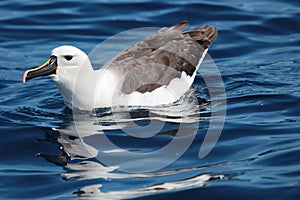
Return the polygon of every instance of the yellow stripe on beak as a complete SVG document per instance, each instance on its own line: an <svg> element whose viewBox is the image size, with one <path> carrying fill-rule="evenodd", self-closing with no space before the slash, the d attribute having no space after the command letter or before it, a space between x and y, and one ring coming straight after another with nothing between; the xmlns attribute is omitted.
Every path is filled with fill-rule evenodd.
<svg viewBox="0 0 300 200"><path fill-rule="evenodd" d="M44 67L50 63L51 59L50 57L45 63L38 67L31 69L27 70L27 73L30 72L36 71Z"/></svg>

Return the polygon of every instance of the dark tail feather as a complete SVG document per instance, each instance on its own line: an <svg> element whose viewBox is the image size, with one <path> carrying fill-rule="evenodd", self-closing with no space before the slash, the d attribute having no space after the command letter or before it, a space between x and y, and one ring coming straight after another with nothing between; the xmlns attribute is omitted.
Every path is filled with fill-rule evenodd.
<svg viewBox="0 0 300 200"><path fill-rule="evenodd" d="M189 25L189 22L185 20L181 22L177 24L176 24L173 26L168 29L170 30L175 30L182 31L186 29Z"/></svg>
<svg viewBox="0 0 300 200"><path fill-rule="evenodd" d="M188 34L191 38L195 40L205 49L210 47L210 46L213 42L217 36L218 34L218 29L212 26L208 25L204 25L199 27L198 27L190 31L185 32L184 34Z"/></svg>

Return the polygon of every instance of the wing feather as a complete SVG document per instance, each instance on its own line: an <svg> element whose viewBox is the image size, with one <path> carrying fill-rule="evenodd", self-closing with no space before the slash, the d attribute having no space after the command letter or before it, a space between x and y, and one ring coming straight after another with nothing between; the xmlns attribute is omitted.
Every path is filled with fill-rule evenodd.
<svg viewBox="0 0 300 200"><path fill-rule="evenodd" d="M106 64L112 69L121 70L124 75L124 79L121 90L125 94L129 94L135 91L142 92L140 93L150 92L163 85L168 85L172 79L180 77L183 71L188 75L191 76L195 73L197 65L203 54L204 50L208 48L217 36L217 28L207 25L202 26L186 32L181 32L188 27L189 24L186 20L173 26L160 29L157 33L147 37L134 45L123 51Z"/></svg>

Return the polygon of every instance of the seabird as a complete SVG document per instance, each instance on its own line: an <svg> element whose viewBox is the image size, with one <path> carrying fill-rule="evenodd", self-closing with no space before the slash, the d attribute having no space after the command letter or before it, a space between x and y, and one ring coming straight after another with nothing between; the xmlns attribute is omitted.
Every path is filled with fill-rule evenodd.
<svg viewBox="0 0 300 200"><path fill-rule="evenodd" d="M86 53L75 47L71 46L61 46L53 49L50 57L45 63L38 67L27 70L23 75L22 79L24 83L29 80L36 77L50 75L52 79L56 84L67 106L71 108L76 108L82 110L90 110L94 108L117 106L118 105L143 106L153 106L172 103L176 101L189 90L194 80L197 71L206 54L208 49L217 36L218 32L217 28L209 25L204 25L191 30L184 32L189 24L186 20L173 26L161 28L158 32L145 38L134 45L126 49L113 58L102 67L100 69L94 70L90 61Z"/></svg>

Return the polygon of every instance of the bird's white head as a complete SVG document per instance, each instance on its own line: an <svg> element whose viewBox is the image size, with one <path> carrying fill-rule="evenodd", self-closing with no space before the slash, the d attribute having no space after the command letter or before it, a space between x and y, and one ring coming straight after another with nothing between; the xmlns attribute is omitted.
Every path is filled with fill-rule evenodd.
<svg viewBox="0 0 300 200"><path fill-rule="evenodd" d="M41 76L50 76L55 82L63 97L66 104L70 107L74 106L75 107L86 109L91 107L93 105L86 105L86 99L89 94L93 94L88 90L92 90L90 78L91 79L93 75L93 69L89 60L88 56L84 52L77 48L72 46L61 46L52 50L52 53L50 57L45 63L38 67L32 68L25 72L22 79L24 83L29 80ZM79 83L76 88L76 83ZM92 100L92 97L88 98ZM76 92L73 91L76 89Z"/></svg>
<svg viewBox="0 0 300 200"><path fill-rule="evenodd" d="M52 53L49 59L45 63L38 67L32 68L26 71L23 75L22 79L24 83L29 80L41 76L47 76L51 75L54 81L58 81L61 78L75 78L71 77L78 73L81 67L85 66L86 68L90 67L88 56L81 50L73 46L64 45L56 48L52 50Z"/></svg>

